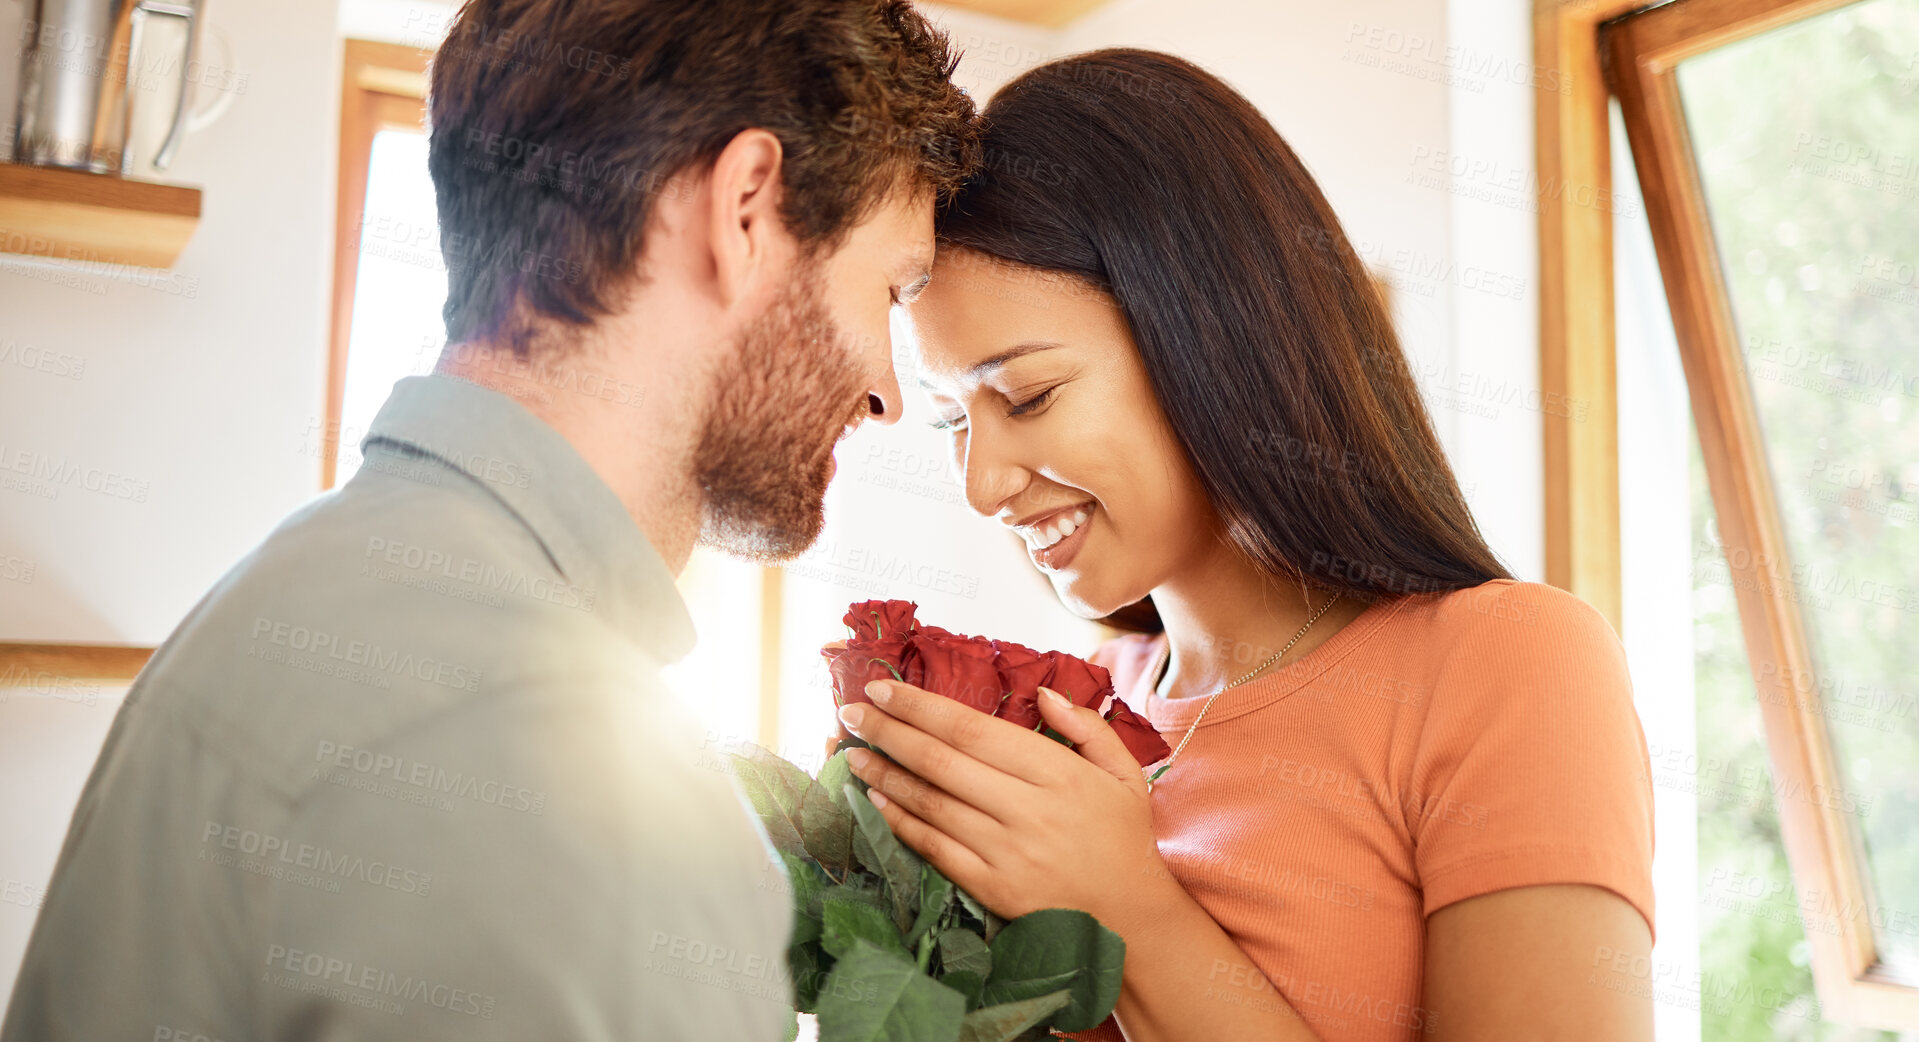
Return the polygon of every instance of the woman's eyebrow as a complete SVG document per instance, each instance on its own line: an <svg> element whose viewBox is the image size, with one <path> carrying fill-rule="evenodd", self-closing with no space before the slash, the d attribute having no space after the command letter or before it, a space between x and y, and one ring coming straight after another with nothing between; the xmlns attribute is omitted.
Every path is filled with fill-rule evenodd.
<svg viewBox="0 0 1919 1042"><path fill-rule="evenodd" d="M1066 346L1058 342L1046 341L1033 341L1022 343L1009 348L970 367L967 375L976 378L983 378L1004 365L1023 356L1040 351ZM932 393L945 393L922 374L917 380L921 388Z"/></svg>
<svg viewBox="0 0 1919 1042"><path fill-rule="evenodd" d="M1065 346L1057 342L1047 341L1031 341L1016 345L976 364L968 371L971 376L982 377L1016 359L1035 352Z"/></svg>

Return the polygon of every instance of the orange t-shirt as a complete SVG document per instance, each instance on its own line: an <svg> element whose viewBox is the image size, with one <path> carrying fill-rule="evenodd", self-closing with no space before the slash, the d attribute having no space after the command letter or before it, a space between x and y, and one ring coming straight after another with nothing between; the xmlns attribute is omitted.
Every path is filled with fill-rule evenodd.
<svg viewBox="0 0 1919 1042"><path fill-rule="evenodd" d="M1158 848L1174 877L1241 947L1257 968L1221 969L1220 994L1256 997L1262 975L1326 1042L1409 1039L1437 1025L1421 1006L1425 916L1453 902L1507 888L1554 883L1591 883L1623 896L1652 924L1653 801L1647 748L1634 705L1622 646L1603 616L1573 595L1547 585L1496 580L1465 591L1381 599L1304 657L1221 694L1152 795ZM1176 745L1206 698L1159 699L1145 676L1163 646L1164 636L1131 635L1104 644L1093 658L1113 671L1117 693ZM1073 1038L1118 1042L1122 1037L1111 1020Z"/></svg>

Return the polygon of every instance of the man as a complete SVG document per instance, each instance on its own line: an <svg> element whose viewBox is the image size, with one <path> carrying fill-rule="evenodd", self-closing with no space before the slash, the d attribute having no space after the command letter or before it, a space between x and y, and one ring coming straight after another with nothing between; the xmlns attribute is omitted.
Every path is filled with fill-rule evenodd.
<svg viewBox="0 0 1919 1042"><path fill-rule="evenodd" d="M896 420L901 395L890 369L889 307L925 279L932 252L932 207L975 163L971 101L951 83L947 41L901 0L477 0L464 7L432 67L430 155L449 275L448 346L436 375L400 381L363 442L365 465L345 487L294 514L214 588L160 649L127 698L76 811L0 1036L7 1042L110 1039L779 1039L791 1022L784 954L791 918L784 877L759 826L658 685L657 668L687 652L695 635L672 581L697 541L775 562L816 539L835 441L863 420Z"/></svg>

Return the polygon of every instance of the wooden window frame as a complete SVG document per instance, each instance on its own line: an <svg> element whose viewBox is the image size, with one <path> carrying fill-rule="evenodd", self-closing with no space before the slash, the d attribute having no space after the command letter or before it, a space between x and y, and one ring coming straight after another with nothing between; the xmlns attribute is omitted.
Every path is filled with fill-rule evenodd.
<svg viewBox="0 0 1919 1042"><path fill-rule="evenodd" d="M1599 43L1600 24L1643 7L1645 0L1534 0L1534 62L1539 70L1555 70L1562 90L1535 93L1535 133L1539 248L1540 370L1542 396L1586 403L1586 410L1543 410L1542 442L1545 580L1589 601L1619 631L1622 609L1617 409L1609 94L1602 72Z"/></svg>
<svg viewBox="0 0 1919 1042"><path fill-rule="evenodd" d="M1858 0L1680 0L1647 9L1642 0L1535 0L1535 57L1541 68L1558 69L1570 93L1540 96L1536 119L1540 187L1541 367L1543 389L1593 402L1586 421L1545 416L1547 579L1590 600L1619 625L1620 595L1616 375L1611 209L1580 204L1568 185L1610 199L1609 97L1619 98L1667 297L1737 602L1774 778L1797 791L1844 791L1817 693L1793 690L1787 678L1810 675L1813 660L1805 620L1785 585L1771 580L1789 557L1754 402L1743 375L1736 331L1674 76L1678 61ZM1806 931L1816 992L1830 1020L1893 1031L1919 1024L1919 982L1896 978L1879 962L1869 914L1806 915L1826 928ZM1779 825L1797 891L1819 894L1844 913L1875 908L1861 839L1843 810L1808 800L1780 801Z"/></svg>
<svg viewBox="0 0 1919 1042"><path fill-rule="evenodd" d="M406 45L351 39L345 41L336 194L336 221L326 397L321 454L321 489L332 488L336 481L347 363L371 153L375 137L383 130L421 130L425 124L428 52Z"/></svg>

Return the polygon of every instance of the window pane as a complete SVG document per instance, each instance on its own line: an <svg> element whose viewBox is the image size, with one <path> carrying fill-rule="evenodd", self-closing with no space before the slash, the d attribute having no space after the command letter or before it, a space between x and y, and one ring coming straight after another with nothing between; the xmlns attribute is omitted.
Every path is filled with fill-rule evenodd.
<svg viewBox="0 0 1919 1042"><path fill-rule="evenodd" d="M1791 878L1780 828L1778 794L1768 772L1764 731L1738 615L1733 582L1719 534L1696 436L1690 444L1692 539L1692 601L1697 729L1696 756L1655 753L1655 783L1694 791L1698 800L1699 978L1695 981L1681 973L1655 989L1656 1000L1699 1009L1701 1042L1866 1042L1895 1036L1827 1021L1814 987L1806 931L1821 928L1821 921L1802 912L1807 894Z"/></svg>
<svg viewBox="0 0 1919 1042"><path fill-rule="evenodd" d="M1814 660L1812 676L1787 678L1796 698L1818 695L1844 781L1838 792L1775 792L1776 798L1813 800L1851 815L1865 848L1876 902L1871 908L1837 908L1830 895L1800 894L1800 908L1812 921L1870 917L1883 961L1893 972L1919 980L1919 778L1908 767L1919 760L1919 708L1910 657L1919 645L1919 274L1919 4L1909 0L1869 0L1688 60L1677 73L1786 533L1790 562L1759 563L1765 580L1791 595L1807 619Z"/></svg>
<svg viewBox="0 0 1919 1042"><path fill-rule="evenodd" d="M395 382L406 376L431 372L444 340L440 312L448 288L440 251L434 191L427 169L427 137L419 132L384 130L374 136L359 244L358 271L354 293L335 484L344 484L361 465L359 444Z"/></svg>

